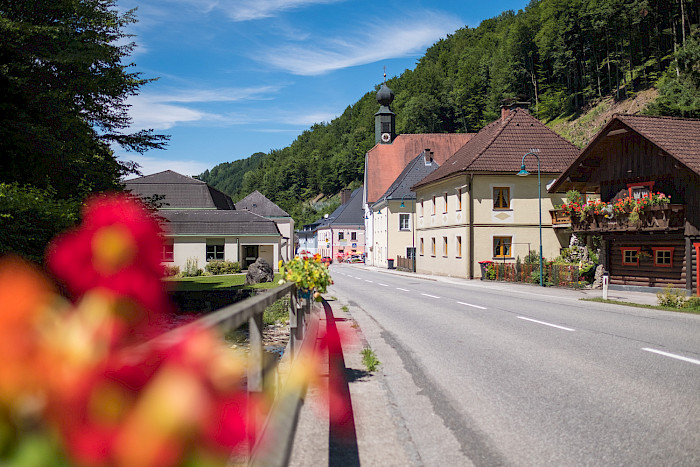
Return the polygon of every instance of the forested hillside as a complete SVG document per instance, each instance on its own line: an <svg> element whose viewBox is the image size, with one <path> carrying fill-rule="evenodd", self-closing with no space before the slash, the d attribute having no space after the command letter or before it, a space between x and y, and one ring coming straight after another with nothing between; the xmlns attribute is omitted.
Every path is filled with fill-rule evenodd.
<svg viewBox="0 0 700 467"><path fill-rule="evenodd" d="M483 22L476 28L463 28L430 47L414 68L387 82L396 95L392 108L397 115L397 133L450 132L475 132L496 117L503 99L524 95L531 103L531 112L545 122L574 118L585 109L607 97L619 100L656 85L660 95L646 110L651 113L700 118L700 43L699 38L700 0L533 0L525 9L516 13L509 11ZM288 147L249 159L220 165L201 175L203 179L238 199L256 188L293 215L299 225L308 222L324 212L305 207L304 202L320 193L333 194L351 182L362 180L364 153L374 145L374 113L378 108L373 89L332 122L316 124L302 134Z"/></svg>

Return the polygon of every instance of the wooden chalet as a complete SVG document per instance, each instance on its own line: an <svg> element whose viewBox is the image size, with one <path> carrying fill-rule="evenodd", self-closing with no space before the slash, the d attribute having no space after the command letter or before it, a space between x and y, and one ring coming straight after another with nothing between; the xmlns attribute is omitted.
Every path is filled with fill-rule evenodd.
<svg viewBox="0 0 700 467"><path fill-rule="evenodd" d="M600 200L613 206L626 202L638 203L638 199L659 197L658 192L670 197L670 202L643 207L634 217L624 213L612 213L609 206L607 212L588 216L573 215L569 224L573 232L602 236L601 262L609 273L611 284L625 286L662 287L669 285L687 290L691 293L700 294L700 277L697 262L700 255L700 120L634 115L615 115L582 151L579 156L549 188L549 192L564 192L571 189L584 193L600 193ZM559 225L567 221L558 213L553 211L552 215Z"/></svg>

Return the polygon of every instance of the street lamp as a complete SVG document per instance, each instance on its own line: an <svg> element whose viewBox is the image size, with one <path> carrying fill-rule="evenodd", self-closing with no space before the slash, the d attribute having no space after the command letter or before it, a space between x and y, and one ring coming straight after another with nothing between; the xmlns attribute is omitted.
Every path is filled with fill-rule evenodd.
<svg viewBox="0 0 700 467"><path fill-rule="evenodd" d="M540 248L539 255L539 274L540 286L544 287L544 283L543 278L544 274L543 267L543 257L542 234L542 217L541 194L541 183L540 160L537 154L540 149L532 149L522 157L521 166L521 170L516 174L519 176L528 176L529 172L526 170L524 161L526 156L531 155L535 156L537 160L538 188L539 218L539 244Z"/></svg>

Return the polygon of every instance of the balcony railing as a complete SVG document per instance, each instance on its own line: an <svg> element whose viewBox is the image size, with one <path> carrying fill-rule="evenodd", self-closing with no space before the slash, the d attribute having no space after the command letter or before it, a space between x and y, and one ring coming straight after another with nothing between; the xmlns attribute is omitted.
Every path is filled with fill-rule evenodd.
<svg viewBox="0 0 700 467"><path fill-rule="evenodd" d="M609 218L602 215L588 215L582 219L577 214L571 217L571 227L574 232L605 232L638 231L661 231L682 229L685 225L685 205L679 204L669 204L661 206L649 206L639 212L639 219L631 222L629 213L619 214ZM554 211L550 211L554 220Z"/></svg>

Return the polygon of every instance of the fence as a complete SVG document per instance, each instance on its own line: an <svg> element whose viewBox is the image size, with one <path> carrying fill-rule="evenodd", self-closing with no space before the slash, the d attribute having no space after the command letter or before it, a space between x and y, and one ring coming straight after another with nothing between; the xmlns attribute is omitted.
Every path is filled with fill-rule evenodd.
<svg viewBox="0 0 700 467"><path fill-rule="evenodd" d="M398 270L406 271L411 272L415 272L415 258L408 258L397 256L396 261L396 266Z"/></svg>
<svg viewBox="0 0 700 467"><path fill-rule="evenodd" d="M490 263L486 270L485 279L512 282L516 282L539 283L539 264ZM562 287L580 288L584 286L578 266L570 265L545 264L543 281L546 285Z"/></svg>
<svg viewBox="0 0 700 467"><path fill-rule="evenodd" d="M295 284L289 283L272 290L220 309L193 322L169 332L157 338L166 342L171 339L176 339L191 326L206 327L219 327L224 332L235 330L247 322L249 326L249 347L247 389L249 393L261 393L264 389L269 375L277 366L266 363L263 348L263 311L279 299L288 295L290 299L290 338L285 354L289 354L291 372L295 371L294 356L314 345L314 339L317 332L318 320L311 319L312 305L312 297L300 299ZM250 440L251 449L249 465L274 467L288 465L299 410L306 387L299 385L290 385L275 401L263 425L262 432L257 440ZM259 446L268 447L259 450Z"/></svg>

